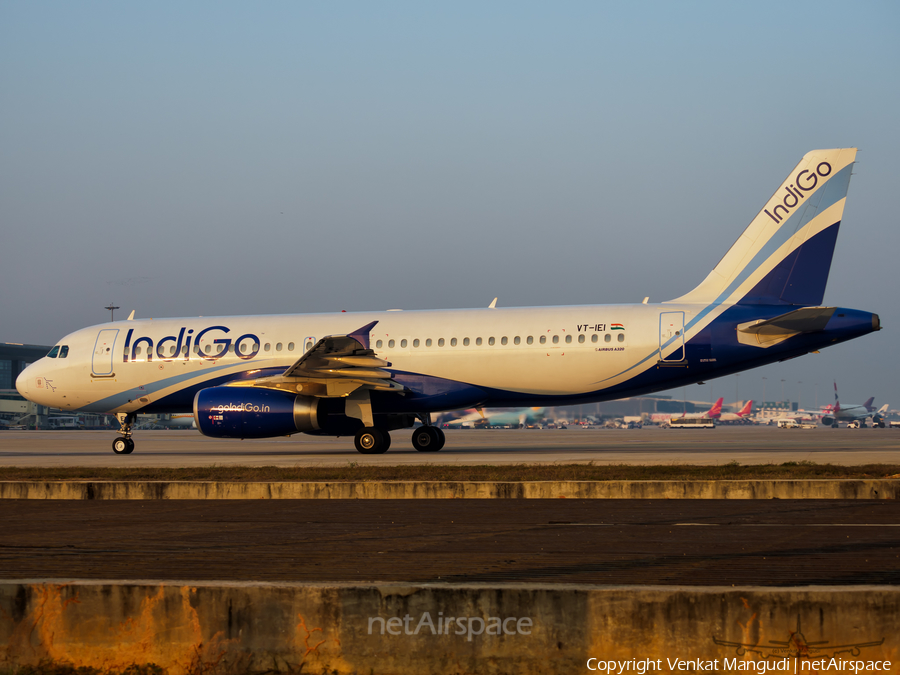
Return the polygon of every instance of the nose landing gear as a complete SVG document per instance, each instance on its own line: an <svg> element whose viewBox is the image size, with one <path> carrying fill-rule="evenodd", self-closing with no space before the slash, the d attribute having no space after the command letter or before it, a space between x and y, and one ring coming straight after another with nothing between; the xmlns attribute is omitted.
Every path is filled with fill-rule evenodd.
<svg viewBox="0 0 900 675"><path fill-rule="evenodd" d="M112 444L112 449L115 454L132 454L135 444L131 437L132 427L136 417L135 413L118 413L116 416L120 423L120 427L119 432L122 436L115 439Z"/></svg>

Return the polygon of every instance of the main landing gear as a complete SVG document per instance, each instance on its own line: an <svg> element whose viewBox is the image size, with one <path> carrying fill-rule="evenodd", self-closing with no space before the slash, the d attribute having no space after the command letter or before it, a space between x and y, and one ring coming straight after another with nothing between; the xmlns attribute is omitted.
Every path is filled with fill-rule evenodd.
<svg viewBox="0 0 900 675"><path fill-rule="evenodd" d="M112 446L113 452L117 454L132 454L135 444L131 437L132 427L136 417L135 413L120 413L116 415L120 423L120 427L119 432L121 436L113 441Z"/></svg>
<svg viewBox="0 0 900 675"><path fill-rule="evenodd" d="M412 436L412 443L416 450L423 452L433 452L438 451L444 446L445 440L445 436L443 432L440 428L428 425L414 429Z"/></svg>
<svg viewBox="0 0 900 675"><path fill-rule="evenodd" d="M357 432L354 440L357 451L363 454L382 454L388 450L391 444L391 437L388 431L372 427L364 427ZM445 435L441 429L430 425L426 425L413 430L412 443L415 449L421 452L432 452L439 451L445 444Z"/></svg>

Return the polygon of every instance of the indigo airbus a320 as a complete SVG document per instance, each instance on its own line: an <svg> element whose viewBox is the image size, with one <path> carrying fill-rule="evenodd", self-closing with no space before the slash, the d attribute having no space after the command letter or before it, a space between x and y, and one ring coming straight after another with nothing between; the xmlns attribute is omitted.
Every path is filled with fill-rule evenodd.
<svg viewBox="0 0 900 675"><path fill-rule="evenodd" d="M803 355L881 329L877 314L822 304L857 149L816 150L805 155L709 275L690 293L660 304L637 304L249 316L127 320L89 327L67 335L43 358L26 368L15 381L19 392L33 402L61 409L117 414L121 427L112 449L122 455L133 451L132 425L138 413L193 413L197 428L207 436L226 438L276 437L298 433L354 437L359 453L384 453L390 445L390 431L415 426L411 443L420 451L437 451L444 445L444 433L430 422L432 413L460 408L554 406L618 399L676 387Z"/></svg>

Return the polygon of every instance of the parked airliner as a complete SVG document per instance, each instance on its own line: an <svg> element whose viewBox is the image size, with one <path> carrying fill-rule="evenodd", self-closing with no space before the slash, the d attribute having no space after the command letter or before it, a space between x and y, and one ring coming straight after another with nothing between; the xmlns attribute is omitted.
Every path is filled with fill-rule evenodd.
<svg viewBox="0 0 900 675"><path fill-rule="evenodd" d="M722 415L722 408L724 397L719 397L713 404L710 409L704 412L680 413L655 413L650 415L650 422L658 424L663 424L672 419L678 418L685 419L701 419L708 418L716 420Z"/></svg>
<svg viewBox="0 0 900 675"><path fill-rule="evenodd" d="M359 453L384 453L390 445L390 431L423 423L411 435L417 451L440 450L444 433L430 422L432 413L460 408L558 406L632 397L703 381L809 353L881 329L876 313L821 305L857 149L816 150L805 155L705 280L691 292L665 303L526 308L412 311L128 320L93 326L67 335L43 358L26 368L16 380L17 389L31 401L56 408L117 414L121 427L112 449L122 455L133 451L132 425L137 413L193 413L197 427L204 435L227 438L273 437L299 433L354 436Z"/></svg>
<svg viewBox="0 0 900 675"><path fill-rule="evenodd" d="M887 405L876 411L874 404L874 397L870 397L863 405L854 405L842 406L839 401L837 385L835 381L834 385L835 395L835 403L829 412L822 417L822 424L835 428L839 427L839 422L847 422L857 427L866 427L866 420L871 417L874 426L885 427L884 418L887 411Z"/></svg>
<svg viewBox="0 0 900 675"><path fill-rule="evenodd" d="M753 400L748 400L742 408L737 413L724 412L720 412L718 416L713 418L718 422L748 422L751 415Z"/></svg>

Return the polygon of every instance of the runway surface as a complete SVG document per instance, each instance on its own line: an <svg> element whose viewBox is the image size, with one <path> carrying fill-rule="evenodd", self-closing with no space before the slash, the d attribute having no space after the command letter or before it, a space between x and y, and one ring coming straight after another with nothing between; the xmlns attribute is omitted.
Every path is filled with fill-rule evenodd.
<svg viewBox="0 0 900 675"><path fill-rule="evenodd" d="M4 578L210 580L321 582L404 582L716 585L900 584L900 502L828 501L642 501L535 500L221 501L63 502L4 501L0 530L0 569Z"/></svg>
<svg viewBox="0 0 900 675"><path fill-rule="evenodd" d="M393 440L390 450L384 455L363 455L355 451L352 438L313 437L305 435L255 440L210 439L194 431L136 431L136 449L132 455L114 455L110 446L117 433L110 431L0 431L0 466L172 467L222 465L269 466L341 466L350 462L387 465L425 463L438 464L504 464L593 462L599 464L722 464L734 461L744 464L779 463L790 461L843 464L900 463L900 429L780 429L773 427L732 426L706 430L671 430L655 428L615 430L569 428L564 430L446 430L447 444L439 453L418 453L411 447L409 430L391 432Z"/></svg>

